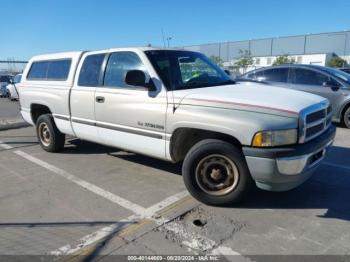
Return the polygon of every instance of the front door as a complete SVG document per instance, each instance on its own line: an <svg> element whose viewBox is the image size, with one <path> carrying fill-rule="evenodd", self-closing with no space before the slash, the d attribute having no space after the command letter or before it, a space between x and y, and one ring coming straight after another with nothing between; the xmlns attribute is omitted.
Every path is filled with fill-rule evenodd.
<svg viewBox="0 0 350 262"><path fill-rule="evenodd" d="M99 135L103 143L109 145L128 150L154 156L160 158L165 158L165 127L167 102L165 90L158 86L156 91L151 91L144 87L129 86L125 82L125 76L128 70L142 70L152 78L156 77L146 70L145 63L147 58L142 54L138 54L134 52L125 51L111 53L107 61L102 85L96 89L95 96L95 112L96 124Z"/></svg>

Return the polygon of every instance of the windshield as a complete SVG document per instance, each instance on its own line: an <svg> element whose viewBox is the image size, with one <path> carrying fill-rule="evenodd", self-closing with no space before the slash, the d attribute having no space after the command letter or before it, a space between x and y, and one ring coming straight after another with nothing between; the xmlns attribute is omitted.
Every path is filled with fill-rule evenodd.
<svg viewBox="0 0 350 262"><path fill-rule="evenodd" d="M185 51L155 50L157 51L147 51L145 52L158 74L168 90L175 90L197 88L222 85L234 83L228 75L208 58L201 53Z"/></svg>
<svg viewBox="0 0 350 262"><path fill-rule="evenodd" d="M325 67L321 69L331 74L339 79L340 79L348 83L349 85L350 83L350 74L347 73L338 69L327 67Z"/></svg>

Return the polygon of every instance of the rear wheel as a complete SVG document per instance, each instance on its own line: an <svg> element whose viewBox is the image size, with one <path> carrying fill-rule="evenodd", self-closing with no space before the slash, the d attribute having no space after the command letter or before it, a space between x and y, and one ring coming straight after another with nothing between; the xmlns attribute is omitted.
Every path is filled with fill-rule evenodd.
<svg viewBox="0 0 350 262"><path fill-rule="evenodd" d="M343 123L346 128L350 128L350 105L345 111L343 115Z"/></svg>
<svg viewBox="0 0 350 262"><path fill-rule="evenodd" d="M183 165L183 177L185 184L191 195L201 202L212 205L228 205L240 202L249 191L253 185L253 181L250 174L245 160L240 149L224 141L212 139L206 139L196 144L188 153L185 158Z"/></svg>
<svg viewBox="0 0 350 262"><path fill-rule="evenodd" d="M52 152L57 152L61 150L64 146L65 140L65 135L60 132L57 128L54 122L53 117L49 114L45 114L40 116L39 117L36 124L37 135L39 142L41 146L45 151Z"/></svg>

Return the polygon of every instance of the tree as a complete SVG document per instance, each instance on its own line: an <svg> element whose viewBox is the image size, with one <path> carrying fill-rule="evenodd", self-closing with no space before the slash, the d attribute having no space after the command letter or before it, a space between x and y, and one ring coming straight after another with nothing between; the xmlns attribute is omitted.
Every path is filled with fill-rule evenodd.
<svg viewBox="0 0 350 262"><path fill-rule="evenodd" d="M332 67L339 68L343 67L347 64L346 60L345 60L340 57L337 56L331 59L327 62L327 66Z"/></svg>
<svg viewBox="0 0 350 262"><path fill-rule="evenodd" d="M223 61L219 56L211 55L210 58L213 62L220 66L222 65Z"/></svg>
<svg viewBox="0 0 350 262"><path fill-rule="evenodd" d="M245 71L247 67L253 64L254 62L253 58L251 57L249 52L247 51L249 50L239 50L240 58L234 63L236 67L241 68L245 69L243 70Z"/></svg>
<svg viewBox="0 0 350 262"><path fill-rule="evenodd" d="M294 64L295 62L296 61L292 58L291 58L286 54L281 56L280 57L279 55L273 63L274 66L279 65L290 64Z"/></svg>

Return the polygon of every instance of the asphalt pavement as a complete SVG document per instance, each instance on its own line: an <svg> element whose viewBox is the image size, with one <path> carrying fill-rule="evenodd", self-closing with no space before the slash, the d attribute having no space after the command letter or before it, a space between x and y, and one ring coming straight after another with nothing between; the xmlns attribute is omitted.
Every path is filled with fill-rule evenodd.
<svg viewBox="0 0 350 262"><path fill-rule="evenodd" d="M47 153L39 147L33 126L0 132L0 255L50 255L57 260L68 255L79 260L84 256L106 261L115 255L222 255L229 260L250 261L272 261L270 255L279 260L278 255L336 255L331 259L350 258L350 164L348 160L350 153L350 130L338 127L335 143L328 153L325 161L312 178L298 188L288 192L276 193L257 190L240 206L224 208L206 206L196 201L186 192L181 175L181 165L176 165L144 156L68 137L64 150L56 154Z"/></svg>
<svg viewBox="0 0 350 262"><path fill-rule="evenodd" d="M20 113L19 110L19 102L17 101L11 101L7 98L0 98L0 120L3 119L20 119L22 118Z"/></svg>

